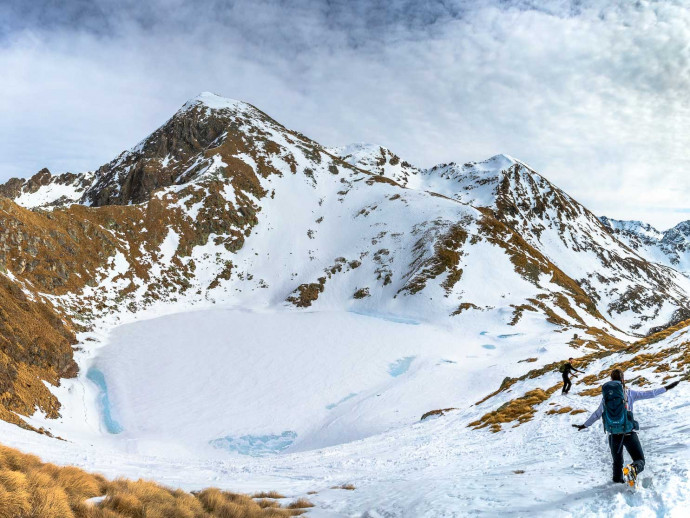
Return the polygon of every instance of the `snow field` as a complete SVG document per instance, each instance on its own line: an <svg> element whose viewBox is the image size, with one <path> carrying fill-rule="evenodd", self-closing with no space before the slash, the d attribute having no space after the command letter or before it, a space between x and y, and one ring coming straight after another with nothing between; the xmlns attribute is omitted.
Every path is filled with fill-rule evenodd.
<svg viewBox="0 0 690 518"><path fill-rule="evenodd" d="M577 396L582 387L576 381L570 396L555 395L540 406L534 420L515 428L508 424L501 433L470 429L466 425L507 401L537 387L546 388L561 381L557 372L520 383L477 407L474 403L497 388L504 376L515 376L569 354L561 336L528 321L518 330L480 320L459 328L340 312L246 311L215 309L166 316L116 327L88 361L102 370L107 383L114 417L124 426L121 434L108 434L98 402L98 387L81 377L59 389L81 395L69 399L60 422L35 417L31 423L48 427L69 442L55 441L0 422L6 443L58 463L71 463L112 476L146 477L191 490L212 485L245 492L274 489L294 497L306 495L319 506L312 516L424 517L509 514L515 516L681 516L688 503L687 474L690 469L690 453L684 440L689 427L683 410L690 406L690 387L684 384L654 400L640 402L635 414L642 426L640 435L648 463L637 492L609 484L611 458L600 425L579 433L570 425L583 422L588 414L545 415L551 404L595 410L598 398ZM452 406L460 410L420 423L422 412ZM595 373L621 357L601 359L588 370ZM681 333L653 346L652 351L684 338ZM329 489L346 482L356 485L355 491ZM538 356L537 363L516 363L523 358ZM208 443L230 437L220 448Z"/></svg>

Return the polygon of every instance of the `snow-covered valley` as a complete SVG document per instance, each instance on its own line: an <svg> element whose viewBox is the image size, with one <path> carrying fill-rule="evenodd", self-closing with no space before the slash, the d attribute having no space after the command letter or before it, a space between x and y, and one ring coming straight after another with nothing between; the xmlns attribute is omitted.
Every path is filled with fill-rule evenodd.
<svg viewBox="0 0 690 518"><path fill-rule="evenodd" d="M50 462L75 464L111 476L143 477L191 490L211 485L246 492L271 489L293 496L307 495L317 506L311 516L460 516L492 514L555 516L680 516L690 502L686 481L690 466L685 410L690 404L687 386L640 405L636 415L642 424L641 436L648 462L637 491L611 485L609 451L599 425L580 433L570 426L587 416L548 412L563 407L594 410L599 398L577 394L585 387L576 383L572 394L563 397L558 391L539 406L533 419L518 426L512 422L499 434L467 426L497 403L474 404L498 387L505 376L518 376L528 369L521 360L537 357L528 368L537 368L567 354L568 348L554 331L529 322L517 330L479 320L456 328L425 322L396 322L392 318L340 312L251 311L235 309L212 309L169 315L115 327L94 349L88 362L105 373L112 417L123 427L119 434L105 427L102 389L83 374L58 389L66 410L58 421L33 417L32 424L44 426L69 440L58 441L0 422L5 444L37 453ZM551 369L538 378L521 381L503 399L507 401L535 388L558 384L561 375ZM590 363L586 374L596 373L627 356L622 353ZM686 328L655 345L654 352L688 340ZM419 421L424 411L456 406L444 416ZM649 369L637 372L657 384L662 376ZM343 484L354 484L355 490L332 489Z"/></svg>

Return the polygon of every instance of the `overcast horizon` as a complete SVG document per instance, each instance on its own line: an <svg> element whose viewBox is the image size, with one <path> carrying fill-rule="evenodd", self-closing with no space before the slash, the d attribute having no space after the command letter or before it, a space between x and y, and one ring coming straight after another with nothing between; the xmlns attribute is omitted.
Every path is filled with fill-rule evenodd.
<svg viewBox="0 0 690 518"><path fill-rule="evenodd" d="M329 147L360 141L383 145L421 168L448 161L478 161L502 152L523 160L597 214L626 219L642 219L663 230L690 218L689 192L690 66L690 2L682 0L637 2L590 0L521 0L373 1L265 0L261 1L179 0L139 2L107 0L35 1L7 0L0 5L0 66L5 73L0 86L0 183L13 176L28 177L46 166L54 173L95 169L134 145L168 119L188 99L205 90L252 103L282 123Z"/></svg>

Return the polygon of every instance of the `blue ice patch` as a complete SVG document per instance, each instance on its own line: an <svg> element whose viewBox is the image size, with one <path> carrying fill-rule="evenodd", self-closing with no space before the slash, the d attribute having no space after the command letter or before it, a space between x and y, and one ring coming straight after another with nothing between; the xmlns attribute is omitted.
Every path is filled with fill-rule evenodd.
<svg viewBox="0 0 690 518"><path fill-rule="evenodd" d="M409 369L413 360L417 357L413 356L409 356L397 360L389 365L388 369L388 373L393 377L397 377L407 372Z"/></svg>
<svg viewBox="0 0 690 518"><path fill-rule="evenodd" d="M270 454L276 454L288 448L296 439L297 433L293 431L285 431L279 435L246 435L238 437L234 437L228 436L212 440L209 444L216 448L238 453L242 455L259 456Z"/></svg>
<svg viewBox="0 0 690 518"><path fill-rule="evenodd" d="M353 398L358 394L356 393L351 393L346 396L338 401L337 402L326 405L326 409L330 410L341 404L346 401Z"/></svg>
<svg viewBox="0 0 690 518"><path fill-rule="evenodd" d="M498 335L498 336L499 339L503 339L512 337L517 336L521 336L524 334L522 333L514 333L512 334L506 334Z"/></svg>
<svg viewBox="0 0 690 518"><path fill-rule="evenodd" d="M488 334L488 331L483 331L479 333L481 335L479 336L484 336Z"/></svg>
<svg viewBox="0 0 690 518"><path fill-rule="evenodd" d="M99 389L99 402L102 413L105 426L108 432L112 434L120 434L123 430L122 426L112 417L112 412L109 398L107 385L104 374L97 368L91 367L87 372L86 378L96 384Z"/></svg>
<svg viewBox="0 0 690 518"><path fill-rule="evenodd" d="M496 349L496 346L491 344L484 344L486 345L482 345L482 347L489 350L493 350Z"/></svg>

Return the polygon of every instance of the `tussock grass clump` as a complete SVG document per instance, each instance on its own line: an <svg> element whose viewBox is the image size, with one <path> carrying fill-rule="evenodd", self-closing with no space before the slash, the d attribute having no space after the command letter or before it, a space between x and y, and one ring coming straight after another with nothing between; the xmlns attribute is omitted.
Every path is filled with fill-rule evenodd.
<svg viewBox="0 0 690 518"><path fill-rule="evenodd" d="M569 406L564 407L554 408L547 411L545 415L558 415L567 413L571 415L575 415L586 412L588 411L584 409L574 409Z"/></svg>
<svg viewBox="0 0 690 518"><path fill-rule="evenodd" d="M356 488L353 484L349 483L345 484L344 484L337 486L332 486L331 489L338 489L349 490L351 491L356 489Z"/></svg>
<svg viewBox="0 0 690 518"><path fill-rule="evenodd" d="M314 504L305 498L299 498L288 505L288 508L297 510L302 509L314 507Z"/></svg>
<svg viewBox="0 0 690 518"><path fill-rule="evenodd" d="M420 420L424 420L429 417L434 416L436 415L441 416L445 415L445 413L450 411L457 410L457 408L451 407L450 408L440 409L430 411L423 414Z"/></svg>
<svg viewBox="0 0 690 518"><path fill-rule="evenodd" d="M43 462L37 457L20 452L0 445L0 518L238 518L260 518L297 516L304 513L303 509L314 505L304 499L298 499L285 509L275 500L284 496L274 491L257 493L261 497L256 501L251 496L209 488L197 493L189 493L182 490L168 488L151 481L119 479L109 481L99 474L91 474L73 466L63 467ZM101 496L105 497L101 502L87 502L92 498Z"/></svg>
<svg viewBox="0 0 690 518"><path fill-rule="evenodd" d="M567 413L571 412L573 410L571 407L567 406L566 407L556 408L547 411L546 414L549 415L555 415Z"/></svg>

